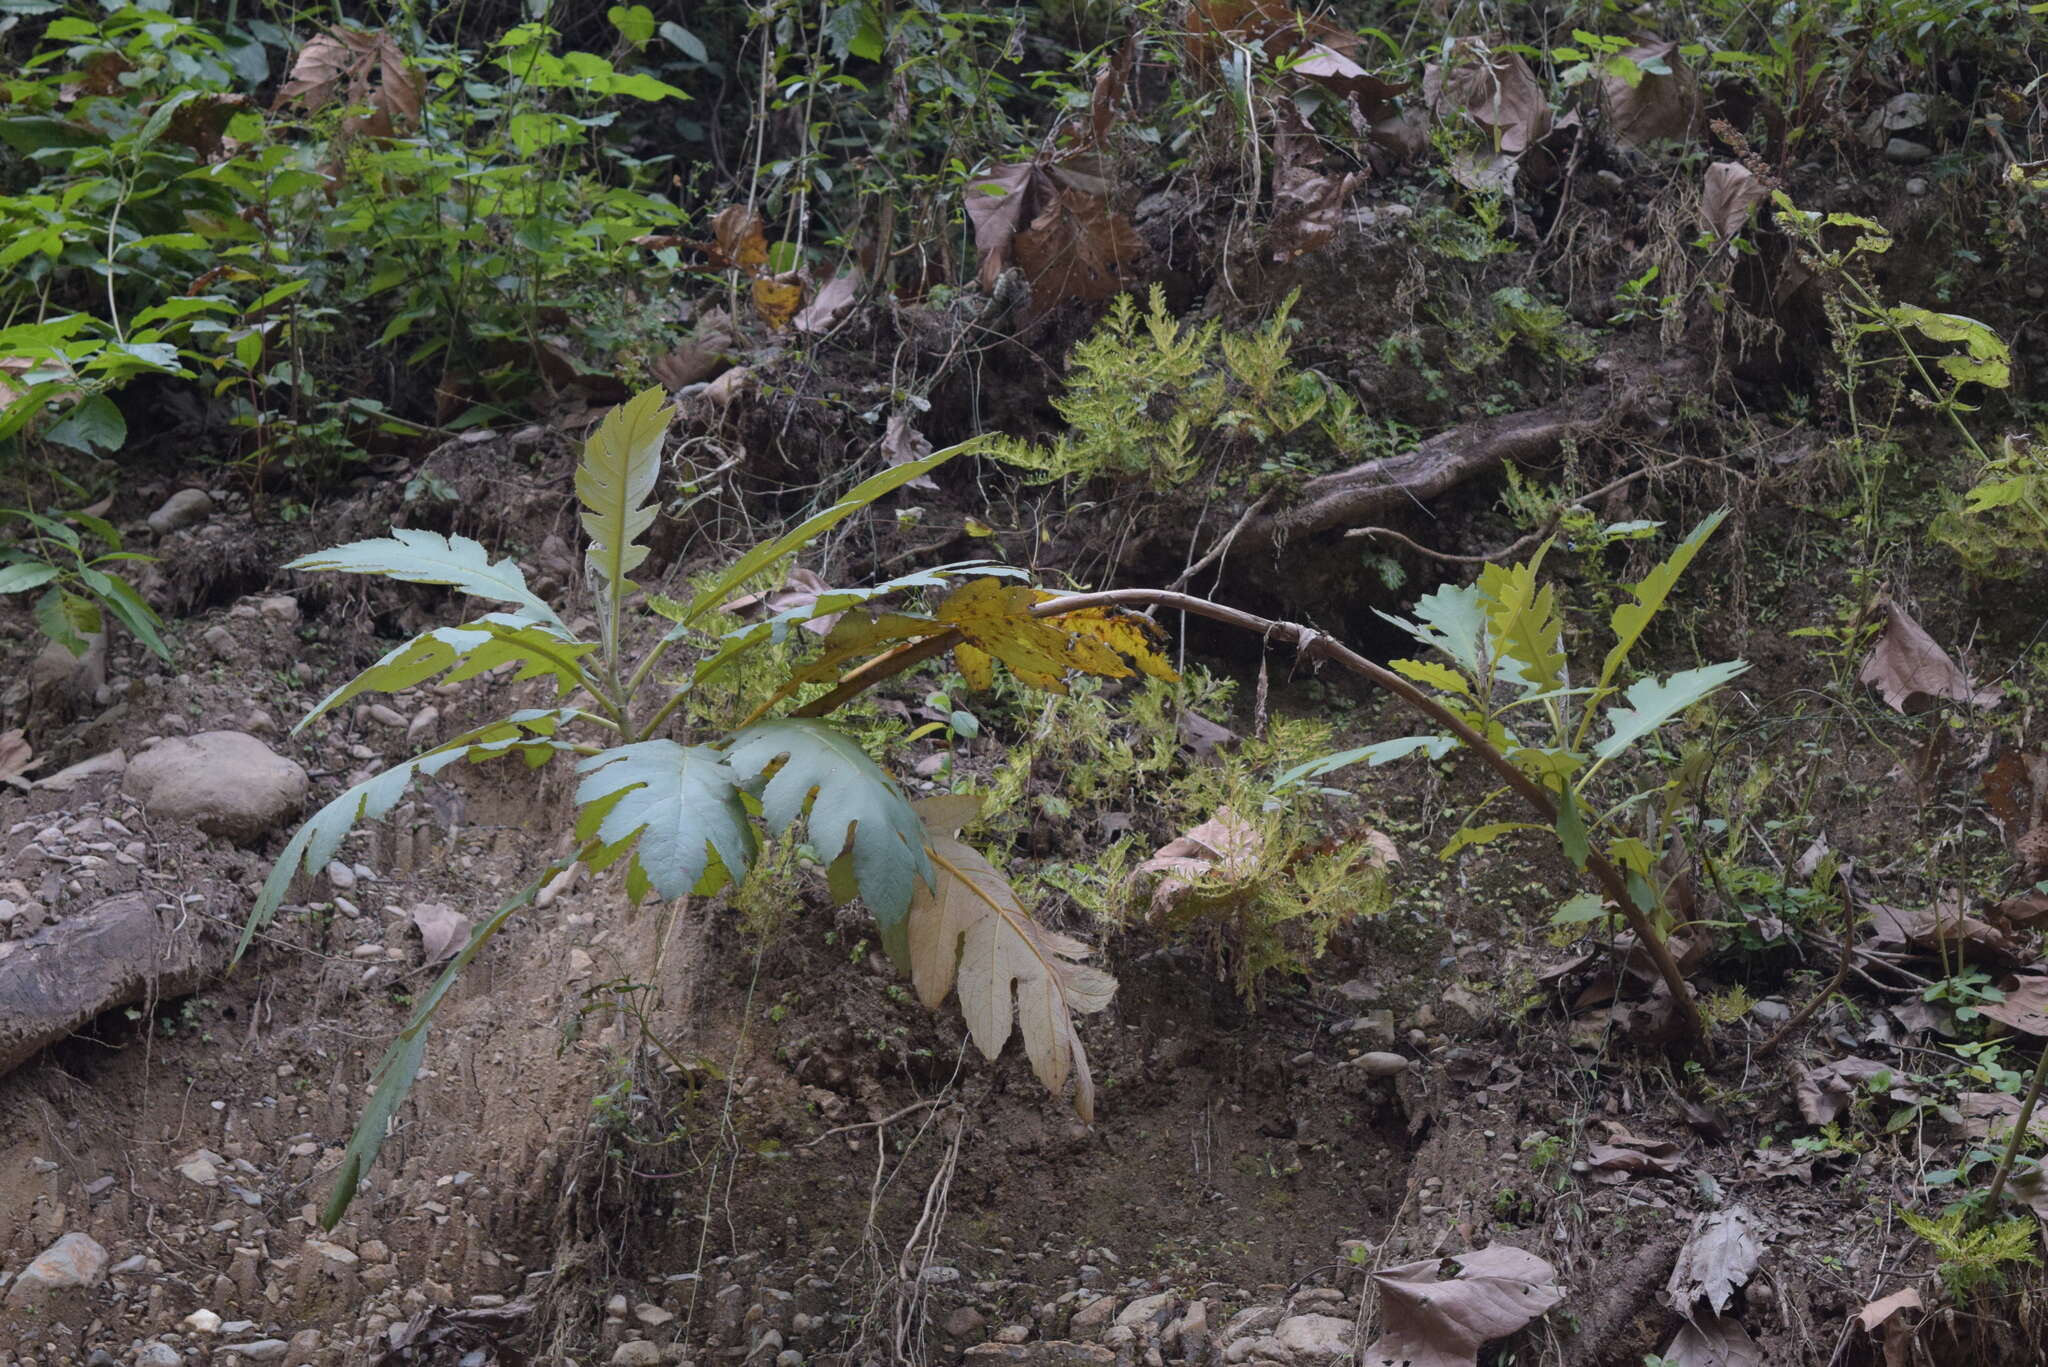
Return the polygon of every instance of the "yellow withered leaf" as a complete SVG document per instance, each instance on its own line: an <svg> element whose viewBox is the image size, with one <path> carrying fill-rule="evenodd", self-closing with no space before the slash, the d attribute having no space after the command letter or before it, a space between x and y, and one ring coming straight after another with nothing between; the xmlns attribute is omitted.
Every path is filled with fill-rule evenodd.
<svg viewBox="0 0 2048 1367"><path fill-rule="evenodd" d="M752 283L752 294L757 312L771 331L782 331L803 307L804 291L800 279L794 276L774 278L757 278Z"/></svg>
<svg viewBox="0 0 2048 1367"><path fill-rule="evenodd" d="M1072 634L1050 620L1033 617L1030 612L1038 593L1029 586L985 578L968 582L948 596L935 615L938 620L959 628L969 641L1000 660L1025 683L1055 692L1066 692L1063 677L1069 668L1109 678L1129 677L1132 671L1113 650L1091 637Z"/></svg>
<svg viewBox="0 0 2048 1367"><path fill-rule="evenodd" d="M955 661L969 689L976 691L987 691L993 687L993 662L988 653L974 646L963 643L954 649Z"/></svg>
<svg viewBox="0 0 2048 1367"><path fill-rule="evenodd" d="M1144 673L1165 682L1177 682L1180 677L1168 662L1163 651L1166 641L1165 631L1149 618L1110 607L1093 607L1044 619L1057 623L1071 632L1091 637L1126 657ZM1037 597L1042 602L1059 596L1040 590Z"/></svg>

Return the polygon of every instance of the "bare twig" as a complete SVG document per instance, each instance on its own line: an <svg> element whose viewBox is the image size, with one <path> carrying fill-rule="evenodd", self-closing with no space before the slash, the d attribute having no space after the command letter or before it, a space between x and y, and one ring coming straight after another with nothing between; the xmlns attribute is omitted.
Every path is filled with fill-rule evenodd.
<svg viewBox="0 0 2048 1367"><path fill-rule="evenodd" d="M1844 913L1843 934L1837 970L1828 986L1810 998L1755 1050L1755 1055L1761 1057L1773 1052L1814 1014L1819 1007L1842 988L1856 957L1857 949L1853 942L1856 920L1855 899L1845 878L1842 883L1842 901Z"/></svg>

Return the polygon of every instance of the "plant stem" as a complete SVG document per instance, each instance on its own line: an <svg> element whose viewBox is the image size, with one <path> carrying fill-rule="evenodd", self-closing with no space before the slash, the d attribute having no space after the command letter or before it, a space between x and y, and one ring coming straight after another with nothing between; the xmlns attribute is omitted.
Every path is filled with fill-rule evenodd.
<svg viewBox="0 0 2048 1367"><path fill-rule="evenodd" d="M2048 1078L2048 1044L2044 1044L2043 1050L2034 1070L2028 1089L2021 1102L2014 1129L1987 1190L1983 1208L1983 1217L1987 1218L1998 1209L1998 1204L2012 1168L2028 1133L2032 1116L2043 1089L2044 1078Z"/></svg>

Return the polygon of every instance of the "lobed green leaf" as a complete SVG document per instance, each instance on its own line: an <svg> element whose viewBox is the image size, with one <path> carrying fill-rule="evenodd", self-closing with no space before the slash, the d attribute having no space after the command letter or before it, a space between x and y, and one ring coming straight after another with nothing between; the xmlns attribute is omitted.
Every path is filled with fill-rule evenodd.
<svg viewBox="0 0 2048 1367"><path fill-rule="evenodd" d="M396 693L448 671L446 683L462 682L509 662L518 664L514 682L547 675L557 679L558 696L576 687L589 687L579 660L597 647L571 639L546 625L512 614L490 614L469 625L431 629L396 649L321 700L294 728L294 735L317 718L364 692Z"/></svg>
<svg viewBox="0 0 2048 1367"><path fill-rule="evenodd" d="M1413 607L1414 622L1374 609L1379 616L1404 630L1421 643L1444 652L1473 679L1483 674L1483 649L1487 618L1478 586L1445 585L1417 600Z"/></svg>
<svg viewBox="0 0 2048 1367"><path fill-rule="evenodd" d="M659 474L662 445L675 410L661 405L666 393L656 386L611 409L586 444L575 475L575 490L583 508L581 523L589 539L587 562L615 600L630 589L629 574L644 561L649 551L637 541L651 523L657 509L650 500Z"/></svg>
<svg viewBox="0 0 2048 1367"><path fill-rule="evenodd" d="M476 596L517 605L530 620L551 624L565 639L573 637L551 606L528 589L523 572L511 557L493 563L480 543L463 536L445 536L424 530L394 528L390 537L359 541L294 559L283 568L381 575L408 582L447 585Z"/></svg>
<svg viewBox="0 0 2048 1367"><path fill-rule="evenodd" d="M1750 668L1746 661L1736 660L1678 672L1665 681L1646 677L1631 685L1624 696L1630 706L1610 708L1607 714L1615 732L1594 749L1600 761L1610 760L1687 708Z"/></svg>
<svg viewBox="0 0 2048 1367"><path fill-rule="evenodd" d="M713 890L751 867L757 847L735 774L717 750L659 739L616 747L579 761L578 771L585 775L575 795L578 806L602 812L589 835L606 845L607 864L638 836L634 859L648 886L665 900Z"/></svg>
<svg viewBox="0 0 2048 1367"><path fill-rule="evenodd" d="M728 763L743 781L753 782L769 774L759 796L764 820L772 833L781 834L807 812L812 844L828 867L847 854L857 889L876 917L885 947L894 956L906 947L906 919L917 884L937 891L921 819L895 783L847 736L826 724L806 719L778 719L747 728L736 734L727 751Z"/></svg>

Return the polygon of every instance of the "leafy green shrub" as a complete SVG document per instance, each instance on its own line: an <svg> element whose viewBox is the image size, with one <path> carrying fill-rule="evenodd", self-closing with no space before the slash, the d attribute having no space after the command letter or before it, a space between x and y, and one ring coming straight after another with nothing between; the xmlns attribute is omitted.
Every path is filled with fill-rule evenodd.
<svg viewBox="0 0 2048 1367"><path fill-rule="evenodd" d="M48 21L29 60L0 79L0 139L20 160L0 168L0 448L30 440L101 453L120 449L128 434L112 395L141 374L207 381L247 434L240 456L258 467L352 459L380 431L419 431L399 409L432 400L434 421L475 421L474 406L530 391L536 375L564 383L579 370L579 335L617 346L628 299L658 291L673 267L649 259L634 240L681 222L678 207L657 193L664 159L584 158L588 138L617 118L617 102L682 99L683 91L594 53L559 51L556 32L536 23L513 28L480 53L385 32L334 26L302 42L270 22L204 23L136 3ZM427 374L431 383L370 399L364 351L394 377ZM264 112L245 93L270 79L274 48L292 70L275 109Z"/></svg>
<svg viewBox="0 0 2048 1367"><path fill-rule="evenodd" d="M1938 515L1930 527L1933 536L1953 551L1972 574L1992 578L2014 578L2039 568L2048 554L2048 460L2042 457L2040 444L2022 436L2007 435L1997 456L1990 458L1978 483L1968 490L1959 503Z"/></svg>
<svg viewBox="0 0 2048 1367"><path fill-rule="evenodd" d="M1512 566L1487 565L1471 585L1442 587L1415 603L1413 621L1381 613L1440 658L1393 660L1390 670L1428 693L1432 704L1464 725L1467 735L1411 735L1321 757L1280 774L1274 786L1281 793L1355 763L1378 765L1417 754L1436 759L1483 743L1532 807L1539 800L1548 820L1478 822L1501 788L1479 804L1441 852L1443 856L1523 830L1550 830L1574 867L1596 873L1603 891L1576 894L1555 910L1553 924L1578 927L1620 916L1658 953L1673 922L1658 871L1663 833L1633 825L1658 814L1657 797L1675 795L1681 784L1675 773L1650 789L1632 792L1594 783L1615 762L1642 751L1667 723L1748 669L1743 661L1727 661L1624 684L1622 669L1699 549L1726 516L1724 511L1706 519L1614 609L1609 623L1614 639L1591 686L1573 684L1564 647L1562 610L1555 588L1536 577L1548 543L1528 562ZM1698 1011L1687 998L1680 1006L1695 1023ZM1610 733L1595 741L1596 724L1603 721Z"/></svg>
<svg viewBox="0 0 2048 1367"><path fill-rule="evenodd" d="M1178 721L1184 710L1206 711L1221 705L1233 687L1195 666L1177 684L1148 678L1113 707L1094 690L1077 687L1071 696L1048 700L1037 724L1014 746L995 776L984 806L992 831L1018 828L1031 813L1064 826L1089 826L1106 813L1122 813L1140 827L1084 861L1045 863L1033 876L1109 926L1147 925L1164 943L1196 945L1246 1001L1256 1003L1273 978L1309 974L1341 927L1388 908L1390 847L1342 816L1322 792L1302 784L1276 795L1271 775L1328 751L1331 727L1319 721L1274 716L1260 735L1240 738L1200 759L1186 755ZM1059 774L1057 791L1030 791L1033 772Z"/></svg>
<svg viewBox="0 0 2048 1367"><path fill-rule="evenodd" d="M27 532L22 539L0 542L0 595L42 590L32 611L41 633L78 657L88 651L87 637L104 631L107 616L115 618L159 657L169 660L169 653L160 636L161 618L111 565L150 558L123 550L119 532L102 518L83 512L40 514L28 510L0 508L0 518L24 524ZM108 549L96 554L88 553L85 536L99 539ZM85 534L69 525L76 521Z"/></svg>
<svg viewBox="0 0 2048 1367"><path fill-rule="evenodd" d="M1118 295L1095 330L1072 350L1063 395L1053 403L1069 428L1047 444L997 436L988 440L989 453L1043 481L1105 477L1142 478L1156 489L1176 488L1237 441L1253 452L1268 453L1327 412L1334 387L1320 375L1293 364L1291 312L1300 292L1292 292L1266 324L1247 333L1226 332L1217 321L1188 325L1171 317L1162 287L1154 285L1143 314L1130 293ZM1358 422L1355 405L1344 411L1349 424Z"/></svg>

